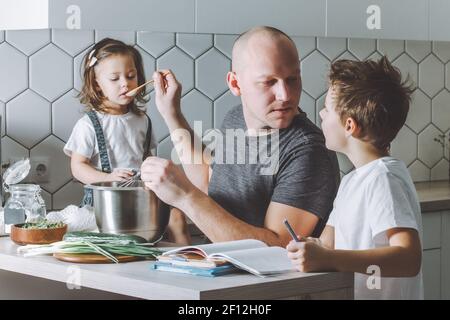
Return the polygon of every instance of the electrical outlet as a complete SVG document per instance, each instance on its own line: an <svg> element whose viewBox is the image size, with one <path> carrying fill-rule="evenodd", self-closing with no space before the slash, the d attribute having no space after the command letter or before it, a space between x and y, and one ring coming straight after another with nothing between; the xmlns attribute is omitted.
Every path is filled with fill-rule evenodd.
<svg viewBox="0 0 450 320"><path fill-rule="evenodd" d="M33 158L30 160L31 168L30 173L27 178L30 182L35 183L44 183L49 182L49 158L43 157L36 157L38 158Z"/></svg>

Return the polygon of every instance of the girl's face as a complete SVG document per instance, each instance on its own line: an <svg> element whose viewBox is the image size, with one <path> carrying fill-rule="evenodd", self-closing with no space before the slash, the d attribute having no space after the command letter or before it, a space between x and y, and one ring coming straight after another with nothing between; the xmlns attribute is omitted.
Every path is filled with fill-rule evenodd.
<svg viewBox="0 0 450 320"><path fill-rule="evenodd" d="M326 147L329 149L334 151L343 152L346 145L346 137L344 125L342 123L339 115L336 110L335 92L333 88L334 87L330 87L327 94L325 101L325 105L323 109L319 113L322 120L321 126L326 140Z"/></svg>
<svg viewBox="0 0 450 320"><path fill-rule="evenodd" d="M137 69L131 56L127 55L113 55L99 61L99 62L95 67L95 75L98 86L98 89L102 91L103 95L107 99L104 103L106 108L121 109L127 106L133 101L134 97L128 97L124 94L138 85Z"/></svg>

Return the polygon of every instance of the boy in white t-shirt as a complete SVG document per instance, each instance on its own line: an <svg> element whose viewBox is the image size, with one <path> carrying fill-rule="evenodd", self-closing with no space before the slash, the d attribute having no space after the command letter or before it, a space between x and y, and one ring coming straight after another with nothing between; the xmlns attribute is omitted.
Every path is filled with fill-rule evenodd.
<svg viewBox="0 0 450 320"><path fill-rule="evenodd" d="M422 238L421 212L416 192L411 178L405 164L389 155L390 144L404 124L409 110L411 90L402 80L400 72L384 57L378 61L358 61L341 60L333 63L330 73L330 85L323 110L321 110L322 126L328 148L345 154L356 168L342 179L327 225L319 239L308 238L306 242L297 242L291 241L287 247L289 257L298 270L303 272L318 271L332 271L355 272L355 299L423 299L423 290L421 266Z"/></svg>

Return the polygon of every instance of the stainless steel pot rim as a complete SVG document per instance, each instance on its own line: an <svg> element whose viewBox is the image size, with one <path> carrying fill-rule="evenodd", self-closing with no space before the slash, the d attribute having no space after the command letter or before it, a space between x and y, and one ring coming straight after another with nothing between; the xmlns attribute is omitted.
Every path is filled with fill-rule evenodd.
<svg viewBox="0 0 450 320"><path fill-rule="evenodd" d="M105 191L124 191L143 190L144 188L144 183L140 181L137 181L133 183L139 185L135 186L126 187L110 186L92 184L86 185L83 187L86 189L98 190Z"/></svg>

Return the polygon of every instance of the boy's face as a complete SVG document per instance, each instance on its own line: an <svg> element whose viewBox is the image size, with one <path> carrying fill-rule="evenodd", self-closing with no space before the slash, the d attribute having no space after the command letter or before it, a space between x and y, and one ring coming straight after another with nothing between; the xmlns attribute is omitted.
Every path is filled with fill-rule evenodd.
<svg viewBox="0 0 450 320"><path fill-rule="evenodd" d="M112 55L100 61L95 67L96 81L103 94L107 99L107 107L116 107L125 106L132 102L134 98L125 96L125 93L138 86L137 71L133 59L127 55Z"/></svg>
<svg viewBox="0 0 450 320"><path fill-rule="evenodd" d="M341 152L343 152L347 142L344 125L342 123L339 115L336 110L336 93L334 88L330 85L325 101L325 105L323 109L319 113L322 120L321 126L326 140L326 147L331 150Z"/></svg>

